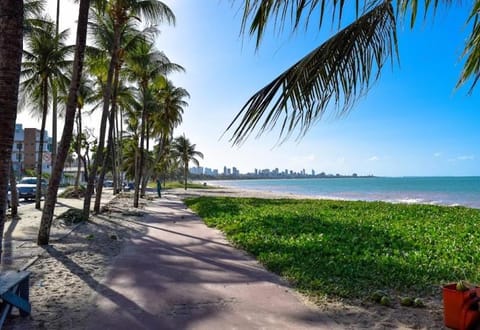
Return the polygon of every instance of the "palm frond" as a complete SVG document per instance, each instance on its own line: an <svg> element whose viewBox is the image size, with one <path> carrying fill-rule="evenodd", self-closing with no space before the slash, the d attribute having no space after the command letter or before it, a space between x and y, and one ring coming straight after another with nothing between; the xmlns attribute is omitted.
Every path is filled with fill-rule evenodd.
<svg viewBox="0 0 480 330"><path fill-rule="evenodd" d="M175 16L172 10L164 3L160 1L156 0L143 0L139 1L136 1L136 5L132 7L134 13L138 13L145 17L148 22L156 23L160 21L165 22L169 24L175 25Z"/></svg>
<svg viewBox="0 0 480 330"><path fill-rule="evenodd" d="M472 85L469 90L469 93L472 93L475 86L480 78L480 9L480 0L476 0L474 4L472 10L469 20L473 23L472 31L468 39L465 47L463 56L466 60L464 67L459 80L457 83L457 88L458 88L465 84L468 80L473 79Z"/></svg>
<svg viewBox="0 0 480 330"><path fill-rule="evenodd" d="M396 23L392 5L387 1L368 12L353 23L340 31L320 46L284 72L250 98L225 131L230 130L238 123L230 140L234 145L240 144L259 126L259 135L268 130L272 130L280 120L281 126L280 137L287 137L298 128L299 137L303 136L313 123L321 117L332 102L339 114L345 114L350 110L353 104L369 87L372 81L377 79L383 66L388 58L397 55Z"/></svg>
<svg viewBox="0 0 480 330"><path fill-rule="evenodd" d="M301 24L308 26L312 17L318 18L318 26L321 27L326 15L332 18L332 24L336 23L340 25L344 12L345 0L335 0L331 1L325 0L294 0L290 1L280 0L245 0L243 6L243 12L241 28L242 33L246 33L247 28L250 35L255 35L257 48L258 48L268 25L271 21L277 30L283 30L287 21L291 23L292 32L298 29ZM384 2L380 0L363 0L363 7L372 6ZM356 17L359 17L360 0L356 0Z"/></svg>

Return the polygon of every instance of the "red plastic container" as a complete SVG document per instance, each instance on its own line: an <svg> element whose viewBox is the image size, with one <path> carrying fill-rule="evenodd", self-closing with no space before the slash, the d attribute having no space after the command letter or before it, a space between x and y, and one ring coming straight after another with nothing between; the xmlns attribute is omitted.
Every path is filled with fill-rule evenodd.
<svg viewBox="0 0 480 330"><path fill-rule="evenodd" d="M472 289L465 291L460 291L456 290L456 284L448 284L443 287L444 322L445 326L452 329L464 330L468 329L472 326L479 320L480 314L478 307L478 303L480 300L479 293L480 295L480 288Z"/></svg>

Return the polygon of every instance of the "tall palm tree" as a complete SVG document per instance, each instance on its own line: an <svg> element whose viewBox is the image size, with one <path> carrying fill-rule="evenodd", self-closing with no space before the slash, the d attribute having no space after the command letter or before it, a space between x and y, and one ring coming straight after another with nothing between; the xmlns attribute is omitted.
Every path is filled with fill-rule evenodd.
<svg viewBox="0 0 480 330"><path fill-rule="evenodd" d="M144 17L147 23L156 23L164 20L169 23L174 23L175 19L174 15L170 8L162 2L157 0L109 0L107 1L99 2L98 7L99 11L104 13L110 17L114 27L114 36L112 48L110 50L110 59L105 87L103 95L103 103L102 116L100 126L100 134L98 144L97 153L91 171L84 200L84 205L83 212L85 217L89 217L91 196L93 192L94 182L97 172L98 167L103 163L105 142L106 126L109 113L115 67L118 67L119 55L121 50L122 38L122 31L126 24ZM97 188L102 186L103 182L98 182Z"/></svg>
<svg viewBox="0 0 480 330"><path fill-rule="evenodd" d="M81 78L79 87L77 95L77 105L76 124L77 128L76 132L77 134L75 143L75 151L77 155L77 172L75 181L74 186L77 191L79 188L80 177L81 169L81 162L80 162L82 146L84 145L85 136L83 132L82 125L82 111L85 105L91 103L95 100L95 96L91 80L86 76L88 75L83 75Z"/></svg>
<svg viewBox="0 0 480 330"><path fill-rule="evenodd" d="M253 95L246 103L226 130L234 130L231 139L233 144L241 144L256 128L260 134L276 126L280 126L280 138L287 138L297 130L300 138L330 108L334 108L340 114L349 113L358 98L367 92L372 83L378 79L385 63L398 57L397 44L397 21L405 21L410 14L410 24L412 28L418 16L425 18L430 11L435 12L438 7L452 5L452 1L429 1L401 0L395 8L391 1L355 1L355 18L351 24L337 32L326 41L297 62ZM350 2L320 0L312 1L258 0L244 0L243 11L242 31L256 36L257 48L261 42L269 23L275 23L276 28L281 29L290 23L294 32L314 19L321 29L326 21L340 24ZM480 0L471 2L471 13L467 20L473 27L472 32L466 42L464 54L466 61L457 86L464 84L469 78L473 78L472 89L480 77ZM420 10L424 10L424 15L418 15Z"/></svg>
<svg viewBox="0 0 480 330"><path fill-rule="evenodd" d="M196 144L193 144L183 135L176 138L175 139L172 146L174 154L179 160L183 170L184 184L185 190L187 190L187 184L189 169L189 163L192 162L197 166L199 166L199 161L196 157L203 159L203 154L199 151L195 150Z"/></svg>
<svg viewBox="0 0 480 330"><path fill-rule="evenodd" d="M0 157L0 258L2 252L4 224L5 224L7 205L7 191L11 159L12 148L14 140L15 125L17 110L18 94L22 53L23 22L24 10L22 0L0 0L0 38L0 86L3 86L0 90L0 148L2 151L2 157Z"/></svg>
<svg viewBox="0 0 480 330"><path fill-rule="evenodd" d="M171 62L165 54L156 50L152 43L146 41L139 44L133 52L129 53L126 59L127 63L127 71L132 81L137 81L139 87L139 91L142 107L140 125L139 163L135 178L134 207L138 207L138 203L140 190L140 184L144 171L144 144L147 131L147 126L148 102L153 98L151 93L150 84L158 79L166 81L165 76L172 72L185 71L180 65Z"/></svg>
<svg viewBox="0 0 480 330"><path fill-rule="evenodd" d="M152 137L158 139L158 143L155 147L155 164L167 164L162 160L168 157L168 148L171 141L174 129L182 122L182 117L184 109L189 104L184 100L190 97L189 93L183 88L179 87L175 87L171 81L167 80L165 84L160 88L153 91L153 93L157 100L158 110L151 113L150 115L149 122L151 121ZM150 168L148 175L150 177L153 171L157 171L165 167L164 166ZM155 176L160 176L160 172Z"/></svg>
<svg viewBox="0 0 480 330"><path fill-rule="evenodd" d="M166 84L154 92L156 98L157 98L160 109L152 114L152 127L153 135L161 138L164 137L170 137L174 130L182 121L182 117L184 110L189 104L184 100L190 97L189 93L183 88L174 86L171 81L167 80Z"/></svg>
<svg viewBox="0 0 480 330"><path fill-rule="evenodd" d="M65 86L68 80L66 74L67 67L71 66L71 61L68 57L73 50L73 46L66 46L65 41L69 35L66 30L56 35L54 23L45 20L41 28L36 29L28 34L26 44L27 48L24 52L24 60L22 64L22 79L21 90L25 100L27 100L38 109L41 114L41 126L37 164L36 208L40 210L40 201L42 192L41 183L43 160L45 129L50 100L50 92L56 84L61 88Z"/></svg>
<svg viewBox="0 0 480 330"><path fill-rule="evenodd" d="M76 44L73 65L72 78L70 84L66 109L64 126L60 143L58 147L56 159L53 168L51 177L49 182L37 240L38 245L47 245L49 242L50 232L58 190L64 166L69 150L73 134L73 129L77 104L77 92L79 87L83 69L84 58L86 43L88 16L90 0L80 0L78 18Z"/></svg>
<svg viewBox="0 0 480 330"><path fill-rule="evenodd" d="M104 157L103 163L98 178L94 208L94 212L99 212L103 183L103 178L105 177L108 161L112 160L112 170L114 185L114 194L117 190L117 156L118 152L117 148L115 127L118 126L116 122L117 117L118 100L117 100L119 89L121 70L125 60L125 55L132 51L138 43L143 42L145 38L153 38L157 31L155 27L149 27L141 31L136 28L137 22L126 22L122 28L119 48L120 50L117 55L117 60L114 69L112 85L111 108L108 120L109 127L107 143L107 150L111 153L110 157ZM90 24L90 29L93 39L96 52L101 56L95 55L96 59L101 58L103 63L103 72L102 90L104 90L108 73L108 59L105 55L113 48L115 39L115 23L111 15L105 15L98 10L92 10L93 18Z"/></svg>

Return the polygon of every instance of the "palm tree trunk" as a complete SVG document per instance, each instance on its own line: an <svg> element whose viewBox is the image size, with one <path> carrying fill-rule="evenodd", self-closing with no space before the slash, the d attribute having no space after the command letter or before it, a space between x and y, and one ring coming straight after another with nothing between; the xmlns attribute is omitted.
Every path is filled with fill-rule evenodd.
<svg viewBox="0 0 480 330"><path fill-rule="evenodd" d="M112 94L112 86L114 71L118 61L118 50L120 42L120 35L119 26L114 26L114 40L113 44L112 55L107 74L107 79L103 94L103 109L100 127L100 135L96 155L90 173L86 192L84 200L83 213L84 218L88 218L90 213L90 204L99 165L103 163L107 119L109 114L111 94ZM97 188L103 186L103 182L97 182ZM101 196L101 192L97 191L96 194L97 194Z"/></svg>
<svg viewBox="0 0 480 330"><path fill-rule="evenodd" d="M143 175L141 192L141 196L144 197L146 192L146 188L150 176L149 169L146 168L145 155L145 151L147 155L149 152L149 145L150 133L149 135L150 129L148 120L146 120L146 130L145 128L146 136L146 147L144 151L144 162L142 172Z"/></svg>
<svg viewBox="0 0 480 330"><path fill-rule="evenodd" d="M0 33L0 126L0 150L2 154L0 158L0 258L2 253L4 224L6 215L7 205L6 201L7 197L7 191L11 161L12 148L14 141L15 124L17 112L18 93L21 64L23 35L23 0L0 0Z"/></svg>
<svg viewBox="0 0 480 330"><path fill-rule="evenodd" d="M75 118L75 114L77 106L77 92L79 88L83 67L85 50L89 8L90 0L80 0L77 29L77 36L75 53L73 67L72 79L70 85L66 110L64 127L52 173L49 183L40 225L37 241L38 245L47 245L49 242L50 231L57 195L59 185L61 180L63 169L68 153L73 134L73 129Z"/></svg>
<svg viewBox="0 0 480 330"><path fill-rule="evenodd" d="M136 141L135 142L137 147L135 151L134 172L134 180L135 184L134 191L134 203L133 207L138 208L139 202L139 187L138 185L140 180L139 159L139 154L138 137L136 137Z"/></svg>
<svg viewBox="0 0 480 330"><path fill-rule="evenodd" d="M118 188L119 182L117 172L117 144L117 124L116 126L117 118L117 102L119 79L120 67L122 66L118 62L115 69L113 85L112 103L111 112L112 110L110 124L112 127L112 147L111 151L112 163L113 188L113 193L116 194L118 193Z"/></svg>
<svg viewBox="0 0 480 330"><path fill-rule="evenodd" d="M110 154L113 142L112 135L113 128L112 125L109 125L109 130L107 142L107 149L103 161L97 184L96 191L94 207L94 211L96 214L100 213L101 196L103 188L103 184L105 176L107 171L108 155ZM110 114L110 123L112 118L111 119L112 114Z"/></svg>
<svg viewBox="0 0 480 330"><path fill-rule="evenodd" d="M186 191L187 189L187 178L188 168L188 164L185 164L184 169L184 187Z"/></svg>
<svg viewBox="0 0 480 330"><path fill-rule="evenodd" d="M138 203L140 190L140 186L144 164L144 151L143 149L145 137L145 133L146 111L146 86L143 86L143 99L142 114L140 134L140 149L139 147L140 154L139 161L138 170L136 170L135 181L134 205L135 208L138 208Z"/></svg>
<svg viewBox="0 0 480 330"><path fill-rule="evenodd" d="M82 132L81 112L81 108L78 108L77 113L77 151L76 149L77 155L77 172L75 182L75 191L78 191L79 187L80 178L81 170L81 152Z"/></svg>
<svg viewBox="0 0 480 330"><path fill-rule="evenodd" d="M58 105L57 98L57 94L58 92L56 84L53 84L52 87L52 143L51 160L51 164L53 164L55 160L56 156L57 148L57 103Z"/></svg>
<svg viewBox="0 0 480 330"><path fill-rule="evenodd" d="M42 178L43 156L43 150L45 130L46 123L48 110L48 82L45 78L45 80L42 84L43 94L43 100L42 105L43 109L42 118L41 128L40 132L39 149L37 161L37 179L36 186L35 207L37 209L41 209L42 183L41 185Z"/></svg>
<svg viewBox="0 0 480 330"><path fill-rule="evenodd" d="M57 98L58 92L58 88L57 84L53 84L52 95L52 145L51 160L51 164L54 164L57 152L57 109L58 102ZM56 33L55 35L58 39L59 31L59 26L60 4L60 0L57 0L56 9Z"/></svg>
<svg viewBox="0 0 480 330"><path fill-rule="evenodd" d="M113 119L112 126L112 140L111 153L112 171L113 189L113 193L114 195L118 194L118 179L117 175L116 148L117 145L116 138L115 119L116 115Z"/></svg>
<svg viewBox="0 0 480 330"><path fill-rule="evenodd" d="M120 178L121 186L122 188L124 185L124 176L122 167L123 161L123 149L122 151L123 145L123 119L122 112L121 110L119 114L120 118L120 127L118 128L118 132L117 134L119 142L118 155L118 169ZM118 125L118 120L117 123Z"/></svg>

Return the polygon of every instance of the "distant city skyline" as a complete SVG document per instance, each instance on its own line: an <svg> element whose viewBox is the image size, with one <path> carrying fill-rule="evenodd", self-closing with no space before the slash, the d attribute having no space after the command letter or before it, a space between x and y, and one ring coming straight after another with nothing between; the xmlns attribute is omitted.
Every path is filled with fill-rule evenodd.
<svg viewBox="0 0 480 330"><path fill-rule="evenodd" d="M191 174L199 175L214 176L233 176L231 177L240 176L263 176L267 177L270 176L274 177L285 176L320 176L324 177L345 176L373 176L373 174L359 174L355 172L353 173L328 173L324 171L317 171L314 169L302 169L301 171L297 171L286 169L281 170L277 167L271 169L267 168L262 169L256 168L252 171L242 172L236 166L231 167L223 166L222 172L218 168L213 169L208 167L196 166L194 167L190 167L189 170Z"/></svg>

